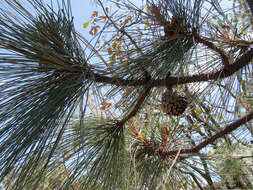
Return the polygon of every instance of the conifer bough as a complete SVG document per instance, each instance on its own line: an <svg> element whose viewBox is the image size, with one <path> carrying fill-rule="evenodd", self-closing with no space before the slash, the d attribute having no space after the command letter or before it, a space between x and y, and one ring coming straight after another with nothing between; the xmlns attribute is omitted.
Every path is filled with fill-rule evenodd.
<svg viewBox="0 0 253 190"><path fill-rule="evenodd" d="M75 31L69 0L53 2L47 4L41 0L2 0L3 5L0 9L0 81L0 118L0 177L4 180L8 175L19 174L16 178L14 188L21 189L28 184L36 173L36 179L32 183L34 188L43 177L44 173L54 168L55 163L66 163L70 170L68 178L64 179L63 188L70 187L72 182L81 179L83 188L89 186L104 189L129 189L128 181L135 180L135 187L155 189L155 184L164 180L167 172L167 165L171 164L169 171L178 172L175 162L185 157L190 158L192 154L198 153L221 138L225 138L237 129L253 119L253 113L250 109L245 116L215 130L206 132L207 136L197 129L198 134L202 135L203 139L194 146L188 142L172 142L169 136L184 134L182 141L188 138L192 131L187 134L184 130L177 127L186 120L192 123L190 115L202 122L201 113L191 115L190 106L197 102L197 97L190 96L194 88L185 88L181 86L188 84L206 82L209 95L213 86L222 85L224 81L242 73L241 78L247 80L252 71L251 65L253 56L252 40L240 39L235 40L220 37L222 42L220 44L215 41L213 26L208 20L211 11L207 11L203 4L210 2L211 10L222 11L216 1L187 0L157 1L146 1L150 11L145 13L131 4L125 7L138 12L135 23L141 25L146 18L150 25L149 32L144 42L136 43L133 39L132 26L119 28L116 19L106 11L102 3L98 0L109 22L107 24L115 28L115 33L122 35L126 43L121 47L133 46L137 50L129 56L129 52L125 52L128 62L127 66L122 66L121 60L110 66L103 66L89 57L86 48L91 46L86 42L87 47L83 47L84 38ZM119 111L124 114L116 119L112 114L108 118L86 115L88 103L91 102L92 88L97 96L109 87L107 94L117 98L119 92L129 93L127 97L123 95L119 102L127 108ZM174 129L161 123L165 116L160 115L160 119L156 118L157 113L152 112L153 124L146 117L144 122L134 123L135 118L141 118L142 110L158 101L162 96L163 111L169 115L170 125L177 125ZM73 115L79 109L79 123L74 122ZM177 123L172 116L179 116L185 119ZM210 58L213 54L217 55L217 60L213 64ZM100 55L100 51L90 48L93 55ZM202 106L206 113L210 110L203 105L204 99L202 95ZM222 43L230 47L231 51L223 48ZM146 176L150 174L153 180L147 181ZM159 35L154 37L155 41L150 38L154 33ZM133 142L129 142L126 138L134 138ZM179 94L180 90L185 92L184 96ZM252 4L249 0L249 5L252 11ZM195 53L200 56L192 58ZM203 16L203 10L208 15ZM203 53L204 47L208 53ZM41 172L35 172L39 167ZM161 132L159 137L157 129ZM103 87L100 92L98 87Z"/></svg>

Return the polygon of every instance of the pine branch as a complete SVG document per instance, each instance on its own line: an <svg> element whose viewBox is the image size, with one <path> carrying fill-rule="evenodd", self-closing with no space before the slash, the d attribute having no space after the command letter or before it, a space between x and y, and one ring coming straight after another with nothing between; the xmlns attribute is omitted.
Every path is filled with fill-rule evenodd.
<svg viewBox="0 0 253 190"><path fill-rule="evenodd" d="M221 131L217 133L211 137L206 140L205 140L199 144L194 148L193 149L194 152L198 152L199 151L203 148L207 146L207 145L212 143L219 138L224 136L230 133L235 130L239 127L247 122L252 120L253 118L253 112L250 112L249 114L228 125Z"/></svg>
<svg viewBox="0 0 253 190"><path fill-rule="evenodd" d="M96 187L101 185L104 189L108 189L113 186L115 190L118 183L119 186L126 184L125 178L127 173L124 172L130 168L128 159L130 157L125 147L124 133L121 127L117 121L108 120L102 119L98 117L86 117L83 121L85 125L85 131L82 132L79 126L79 122L75 123L77 124L70 129L70 133L66 133L62 141L66 141L69 143L62 143L62 148L60 145L59 149L72 152L71 157L67 160L75 166L70 177L70 181L74 179L81 176L84 183L92 185L93 189L97 189Z"/></svg>
<svg viewBox="0 0 253 190"><path fill-rule="evenodd" d="M193 75L189 76L177 77L171 76L167 78L163 79L157 79L159 80L151 79L150 81L151 87L166 87L167 85L171 86L175 85L192 83L199 82L203 82L213 80L223 79L229 77L241 69L249 64L253 57L253 48L252 48L240 57L233 63L232 64L228 64L224 63L224 67L219 70L206 73ZM145 85L148 81L147 79L140 79L142 80L134 79L125 79L121 78L104 76L99 74L93 74L95 82L102 83L110 84L118 86L141 86ZM90 74L89 77L91 77Z"/></svg>
<svg viewBox="0 0 253 190"><path fill-rule="evenodd" d="M216 46L215 45L215 44L202 38L194 32L194 35L196 42L202 43L204 45L218 53L220 55L222 62L223 65L225 66L229 64L229 60L227 56L224 51L220 49Z"/></svg>
<svg viewBox="0 0 253 190"><path fill-rule="evenodd" d="M0 20L0 47L11 52L0 57L0 65L1 79L8 78L7 82L0 86L1 95L0 100L0 120L3 124L0 128L0 140L0 159L2 172L0 177L5 177L15 163L21 176L17 181L22 185L33 173L33 169L37 167L42 158L50 153L43 169L46 170L48 165L59 160L59 158L53 159L59 147L72 153L72 159L75 164L71 181L83 174L86 182L96 185L98 183L107 188L118 188L116 183L128 175L124 167L124 163L129 163L129 155L126 147L123 127L130 119L136 115L153 88L160 87L169 87L184 84L214 80L220 80L231 76L244 67L250 64L253 57L253 47L230 64L228 57L225 52L217 47L213 41L195 35L195 42L202 44L220 56L220 61L223 67L211 72L178 77L169 75L163 79L164 73L168 73L171 68L162 55L155 59L156 53L166 54L170 58L168 62L175 65L183 59L185 54L177 55L180 46L182 53L186 52L180 42L186 36L175 38L177 43L167 44L159 40L160 46L155 51L148 49L146 54L142 54L142 49L139 48L126 28L121 29L111 20L115 28L130 40L137 50L137 57L133 58L129 69L124 68L120 63L112 68L113 72L109 72L110 68L106 65L106 70L95 63L89 65L84 52L78 41L80 39L73 27L73 20L66 7L55 12L53 9L35 5L40 5L40 0L29 1L34 3L34 8L38 13L35 18L29 14L20 4L16 5L14 0L9 3L19 16L22 22L16 21L11 15L5 14L0 7L1 16L5 16L6 20ZM95 83L102 83L102 88L108 85L121 87L121 91L127 86L139 87L134 98L135 102L125 115L122 120L108 120L99 118L83 120L85 128L79 131L78 135L69 136L65 131L75 108L79 105L83 105L85 93ZM174 150L169 149L167 137L163 136L161 146L157 146L156 139L152 140L143 136L135 128L135 134L145 150L141 154L140 159L145 159L142 163L150 169L156 168L158 172L154 172L153 176L159 182L161 167L166 174L166 165L161 165L167 158L177 155L170 168L172 169L177 159L178 155L186 153L197 153L204 148L213 143L218 139L230 134L244 124L253 119L253 111L248 115L228 125L222 130L209 138L190 148L179 149L177 144ZM145 157L147 154L159 155L161 159L149 160ZM192 42L186 50L193 48L192 33L186 41ZM159 75L160 70L156 71L157 64L162 65L161 70L165 70L163 74ZM100 55L94 48L88 47L99 57ZM141 66L147 64L147 69L154 78ZM193 22L195 15L193 15L192 22L197 26L199 22ZM121 181L123 187L126 181ZM144 72L146 77L140 76ZM201 15L196 15L198 20ZM164 62L159 62L160 57ZM150 185L156 185L152 181ZM105 62L104 58L99 58ZM64 142L68 138L68 143Z"/></svg>
<svg viewBox="0 0 253 190"><path fill-rule="evenodd" d="M217 133L211 137L205 140L194 147L186 149L181 149L181 150L180 154L191 153L197 153L202 149L216 141L218 139L225 136L225 135L229 134L233 131L240 127L240 126L253 119L253 112L250 112L249 114L228 125L221 131ZM144 141L142 142L146 142L145 145L148 151L152 154L156 154L161 155L164 157L169 157L178 153L179 149L175 150L170 150L168 151L160 148L156 148L154 145L154 142L150 141Z"/></svg>
<svg viewBox="0 0 253 190"><path fill-rule="evenodd" d="M20 188L29 178L37 167L39 162L43 162L43 157L47 156L49 162L52 158L63 132L79 102L79 98L83 99L88 86L92 85L92 81L87 81L82 77L89 69L83 51L80 47L73 29L73 20L69 10L69 1L66 5L62 0L62 6L58 12L47 7L39 0L29 1L29 4L37 14L33 16L29 12L19 1L14 0L12 1L4 1L9 8L7 14L1 6L0 11L1 18L0 23L0 48L5 52L0 55L0 79L7 80L0 87L0 120L1 124L0 129L0 160L1 164L0 169L0 178L4 178L11 170L15 166L17 167L16 171L21 175L15 180ZM45 162L44 169L48 166ZM48 156L48 151L51 152Z"/></svg>
<svg viewBox="0 0 253 190"><path fill-rule="evenodd" d="M137 102L134 107L128 115L127 113L127 115L123 120L122 119L120 123L124 124L123 125L130 119L136 115L145 99L148 95L151 89L151 88L148 84L148 86L140 97L138 98Z"/></svg>

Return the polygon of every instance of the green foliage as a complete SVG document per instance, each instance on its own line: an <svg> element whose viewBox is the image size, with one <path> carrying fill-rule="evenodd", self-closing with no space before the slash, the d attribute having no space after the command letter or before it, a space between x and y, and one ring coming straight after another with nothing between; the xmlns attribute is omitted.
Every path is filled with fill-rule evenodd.
<svg viewBox="0 0 253 190"><path fill-rule="evenodd" d="M20 163L17 171L21 168L20 178L24 180L26 176L30 176L31 168L36 167L40 160L45 154L49 155L49 159L55 150L64 129L79 99L83 94L91 82L87 81L84 86L84 79L86 63L83 52L80 50L73 28L72 18L69 14L67 7L57 13L52 10L48 10L38 1L33 1L32 6L37 11L37 15L32 15L17 1L10 2L6 2L10 9L16 15L8 14L3 10L1 10L0 32L1 49L10 51L1 56L1 80L5 82L0 86L1 93L0 104L0 116L1 128L0 132L1 144L0 152L1 162L1 178L7 175L14 163ZM28 167L23 167L24 163ZM24 22L20 19L25 19Z"/></svg>
<svg viewBox="0 0 253 190"><path fill-rule="evenodd" d="M252 174L253 170L251 162L252 156L252 146L246 146L241 144L237 144L237 145L223 147L218 153L218 155L222 153L224 155L221 157L219 157L215 163L216 170L217 172L220 176L222 180L221 181L222 184L225 185L232 187L249 189L253 188L252 179Z"/></svg>
<svg viewBox="0 0 253 190"><path fill-rule="evenodd" d="M111 121L101 120L101 118L88 118L84 120L86 128L83 132L77 130L76 137L73 141L76 145L74 148L75 149L73 153L69 159L72 160L73 159L75 163L75 168L71 177L75 178L79 178L80 174L85 177L81 180L86 184L90 184L98 189L99 186L106 189L115 189L116 187L120 187L124 189L129 168L129 155L126 150L123 131L120 125L117 121ZM66 150L66 147L63 148Z"/></svg>

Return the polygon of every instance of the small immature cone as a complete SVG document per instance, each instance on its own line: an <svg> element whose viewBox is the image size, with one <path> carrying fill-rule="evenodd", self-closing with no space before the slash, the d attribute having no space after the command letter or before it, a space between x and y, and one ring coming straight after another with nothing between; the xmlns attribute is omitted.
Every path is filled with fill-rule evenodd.
<svg viewBox="0 0 253 190"><path fill-rule="evenodd" d="M161 146L164 150L167 146L168 148L168 129L165 125L165 127L162 127L161 130L161 135L162 143L161 141Z"/></svg>

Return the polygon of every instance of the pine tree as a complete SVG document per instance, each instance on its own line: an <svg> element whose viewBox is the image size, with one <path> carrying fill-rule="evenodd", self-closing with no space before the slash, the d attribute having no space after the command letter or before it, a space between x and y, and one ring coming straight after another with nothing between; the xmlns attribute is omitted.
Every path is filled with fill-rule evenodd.
<svg viewBox="0 0 253 190"><path fill-rule="evenodd" d="M187 189L197 188L202 189L207 185L211 189L216 189L217 173L213 165L214 152L225 144L230 145L239 142L247 144L252 136L252 91L249 87L252 82L252 60L253 56L252 39L252 18L253 6L252 1L235 1L226 6L214 0L148 0L140 7L126 0L104 2L97 0L102 12L94 11L89 33L94 37L91 42L75 30L74 26L70 0L58 0L47 4L41 0L1 0L0 17L0 140L0 179L6 182L12 175L14 180L9 183L10 189L36 189L47 177L62 169L68 170L62 177L56 189ZM119 11L110 10L105 3L110 7L115 6Z"/></svg>

